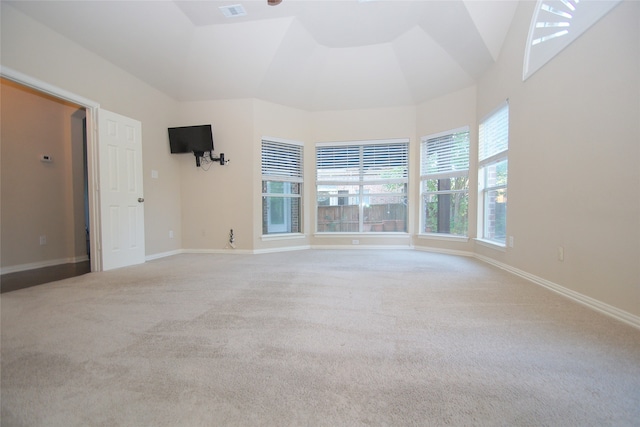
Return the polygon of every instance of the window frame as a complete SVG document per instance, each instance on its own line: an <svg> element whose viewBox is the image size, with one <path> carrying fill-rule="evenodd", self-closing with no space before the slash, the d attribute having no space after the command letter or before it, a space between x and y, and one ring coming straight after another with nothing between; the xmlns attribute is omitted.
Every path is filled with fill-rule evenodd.
<svg viewBox="0 0 640 427"><path fill-rule="evenodd" d="M316 163L315 233L322 235L335 234L373 234L408 233L407 225L409 188L409 166L410 138L399 138L397 139L335 142L320 142L316 143L315 159ZM376 197L383 197L388 198L399 197L404 207L404 218L399 220L403 225L395 224L392 231L388 231L386 226L382 229L372 228L366 229L370 224L365 222L365 202ZM318 213L321 206L338 206L344 203L348 206L358 206L357 231L319 230L320 220ZM376 146L382 149L394 150L399 147L400 158L404 158L404 163L400 165L402 177L385 178L375 177L366 172L376 164L378 158L375 154ZM330 153L331 149L335 149L337 159L335 169L341 169L336 166L342 166L346 174L332 178L322 179L320 171L332 168L323 168L319 165L328 161L324 153L320 154L325 148ZM327 195L329 199L344 199L342 203L338 200L338 204L321 205L319 202L321 197L321 186L330 187L358 187L357 193L345 193L345 196L333 195ZM399 185L402 191L395 192L368 193L364 190L366 186ZM357 163L357 175L353 173ZM369 156L365 155L365 151L370 151ZM338 222L342 229L344 223ZM344 153L338 153L342 147Z"/></svg>
<svg viewBox="0 0 640 427"><path fill-rule="evenodd" d="M510 136L510 108L508 99L491 112L481 119L478 125L478 164L477 168L478 174L478 240L501 247L506 247L507 238L508 184L508 159ZM504 238L496 238L491 236L491 212L488 207L488 194L495 192L504 192ZM505 141L498 141L497 149L493 145L495 140L487 137L487 146L483 140L483 126L487 126L491 120L500 120L501 129L491 128L489 134L495 137L495 129L502 131L499 135ZM498 167L502 162L505 166L504 183L488 184L487 173L490 168ZM501 113L506 117L500 117Z"/></svg>
<svg viewBox="0 0 640 427"><path fill-rule="evenodd" d="M422 236L435 237L468 238L469 232L469 217L467 212L466 220L467 224L463 234L456 234L450 232L426 231L426 210L425 201L427 196L434 195L438 196L443 195L466 194L468 204L469 200L469 185L470 163L470 126L463 126L458 128L453 129L421 137L420 142L420 230L418 234ZM429 142L438 140L444 137L452 137L459 134L466 134L467 143L466 148L467 156L465 165L467 169L459 169L447 171L428 171L429 153ZM430 191L426 188L428 181L435 180L459 178L465 176L467 180L466 189L455 189Z"/></svg>
<svg viewBox="0 0 640 427"><path fill-rule="evenodd" d="M261 224L263 237L271 237L299 235L303 233L304 205L304 143L302 142L269 137L263 137L261 141L261 177L262 219ZM284 219L283 230L269 231L270 217L271 212L269 208L272 201L282 203ZM297 231L289 231L294 218L290 208L294 199L298 201L297 226ZM279 187L270 184L282 184L282 192L269 191L269 188ZM283 157L277 158L269 156L269 150L273 153L283 153ZM297 192L285 192L286 187L297 186Z"/></svg>

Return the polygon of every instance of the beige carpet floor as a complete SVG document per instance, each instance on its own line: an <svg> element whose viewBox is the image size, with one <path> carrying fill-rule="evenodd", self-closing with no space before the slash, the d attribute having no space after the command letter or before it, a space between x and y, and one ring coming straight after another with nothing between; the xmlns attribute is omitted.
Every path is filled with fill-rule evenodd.
<svg viewBox="0 0 640 427"><path fill-rule="evenodd" d="M348 426L356 425L431 426L640 426L640 331L602 315L547 290L474 259L406 250L312 250L260 255L178 255L119 270L97 273L1 294L1 423L5 426Z"/></svg>

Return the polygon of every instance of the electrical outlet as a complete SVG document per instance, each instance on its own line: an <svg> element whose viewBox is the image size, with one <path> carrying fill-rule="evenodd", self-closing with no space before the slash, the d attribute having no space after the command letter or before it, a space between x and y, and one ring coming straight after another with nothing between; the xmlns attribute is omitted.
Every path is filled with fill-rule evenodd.
<svg viewBox="0 0 640 427"><path fill-rule="evenodd" d="M169 230L169 238L172 238L170 239L174 238L174 234L173 230Z"/></svg>
<svg viewBox="0 0 640 427"><path fill-rule="evenodd" d="M353 240L352 241L352 245L359 245L359 240L355 239Z"/></svg>
<svg viewBox="0 0 640 427"><path fill-rule="evenodd" d="M564 261L564 248L561 246L559 246L558 249L558 260L560 261Z"/></svg>
<svg viewBox="0 0 640 427"><path fill-rule="evenodd" d="M46 245L47 243L47 239L46 235L41 235L39 238L40 245Z"/></svg>
<svg viewBox="0 0 640 427"><path fill-rule="evenodd" d="M514 236L509 236L509 243L508 241L509 247L514 247Z"/></svg>

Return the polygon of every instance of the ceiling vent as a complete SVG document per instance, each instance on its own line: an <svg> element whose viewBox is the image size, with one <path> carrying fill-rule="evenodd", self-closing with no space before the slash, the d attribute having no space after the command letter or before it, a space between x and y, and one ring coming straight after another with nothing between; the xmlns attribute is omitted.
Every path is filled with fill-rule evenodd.
<svg viewBox="0 0 640 427"><path fill-rule="evenodd" d="M235 5L221 6L218 8L221 10L225 17L230 18L244 16L247 14L246 11L242 5L238 4Z"/></svg>

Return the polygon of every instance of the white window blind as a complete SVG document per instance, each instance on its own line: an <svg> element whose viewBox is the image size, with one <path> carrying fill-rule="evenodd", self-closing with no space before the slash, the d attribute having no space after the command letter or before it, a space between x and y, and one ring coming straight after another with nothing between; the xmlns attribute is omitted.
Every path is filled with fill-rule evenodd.
<svg viewBox="0 0 640 427"><path fill-rule="evenodd" d="M279 142L267 140L262 140L262 180L268 180L298 182L302 182L303 178L303 149L302 145Z"/></svg>
<svg viewBox="0 0 640 427"><path fill-rule="evenodd" d="M393 180L406 180L408 176L408 142L396 143L352 145L317 146L316 159L317 181L322 182L341 182Z"/></svg>
<svg viewBox="0 0 640 427"><path fill-rule="evenodd" d="M317 177L318 181L333 181L337 182L350 181L356 181L359 179L360 167L360 146L327 146L325 147L317 147L316 156L316 163Z"/></svg>
<svg viewBox="0 0 640 427"><path fill-rule="evenodd" d="M465 175L468 173L469 165L469 130L444 134L426 138L421 141L421 164L420 173L421 177L440 175L446 176Z"/></svg>
<svg viewBox="0 0 640 427"><path fill-rule="evenodd" d="M408 143L400 143L401 144L365 145L362 147L363 155L362 165L363 169L363 180L367 181L390 180L398 179L405 180L408 175Z"/></svg>
<svg viewBox="0 0 640 427"><path fill-rule="evenodd" d="M488 159L508 149L509 123L509 107L507 103L501 108L481 122L479 126L479 162Z"/></svg>

